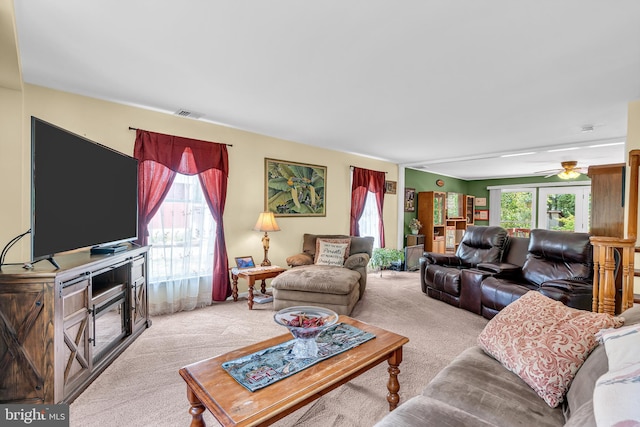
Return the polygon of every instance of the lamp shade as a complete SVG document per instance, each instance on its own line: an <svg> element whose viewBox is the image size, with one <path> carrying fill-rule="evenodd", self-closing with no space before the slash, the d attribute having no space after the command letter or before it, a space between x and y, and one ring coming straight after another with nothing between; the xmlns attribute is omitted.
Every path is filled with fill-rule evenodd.
<svg viewBox="0 0 640 427"><path fill-rule="evenodd" d="M280 231L279 227L272 212L261 212L259 217L253 229L253 230L258 231L269 232L276 231Z"/></svg>

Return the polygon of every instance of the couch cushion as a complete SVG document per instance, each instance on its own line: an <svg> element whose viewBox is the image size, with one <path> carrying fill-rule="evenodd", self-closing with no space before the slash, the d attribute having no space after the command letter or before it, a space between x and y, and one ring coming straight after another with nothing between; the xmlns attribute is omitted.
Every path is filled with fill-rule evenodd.
<svg viewBox="0 0 640 427"><path fill-rule="evenodd" d="M316 241L316 249L314 263L318 265L343 266L344 262L349 255L349 249L351 240L349 238L343 239L322 239L318 238Z"/></svg>
<svg viewBox="0 0 640 427"><path fill-rule="evenodd" d="M527 280L538 285L551 280L565 279L590 278L592 274L592 247L589 240L589 234L539 229L535 229L531 231L527 258L523 266L523 277Z"/></svg>
<svg viewBox="0 0 640 427"><path fill-rule="evenodd" d="M597 427L595 419L593 404L593 399L590 399L587 401L573 412L570 419L564 424L564 427Z"/></svg>
<svg viewBox="0 0 640 427"><path fill-rule="evenodd" d="M484 279L481 286L481 302L482 306L498 311L501 310L528 292L538 288L534 285L525 282L521 282L505 279L501 279L491 276Z"/></svg>
<svg viewBox="0 0 640 427"><path fill-rule="evenodd" d="M519 376L537 392L550 407L556 407L563 401L565 393L578 370L597 343L595 336L598 330L621 325L623 320L606 314L594 313L570 308L535 291L531 291L526 294L505 308L489 322L478 338L478 343L484 350L502 363L505 367Z"/></svg>
<svg viewBox="0 0 640 427"><path fill-rule="evenodd" d="M608 368L607 356L603 345L598 345L590 354L586 360L577 372L566 395L565 418L573 423L577 426L581 424L576 422L589 415L592 421L588 424L583 425L595 425L595 419L593 416L593 405L589 406L590 410L590 414L582 412L587 411L583 407L592 401L596 382L600 376L607 372ZM579 413L577 420L573 418Z"/></svg>
<svg viewBox="0 0 640 427"><path fill-rule="evenodd" d="M456 407L442 401L422 396L415 396L402 404L395 410L391 412L378 422L374 427L424 427L428 426L439 427L491 427L496 424L487 423L475 416L475 414L463 411Z"/></svg>
<svg viewBox="0 0 640 427"><path fill-rule="evenodd" d="M507 232L504 228L495 226L468 226L456 252L456 256L462 260L463 264L474 267L479 263L486 262L497 262L501 260L507 240Z"/></svg>
<svg viewBox="0 0 640 427"><path fill-rule="evenodd" d="M466 350L459 355L433 379L423 391L423 395L438 400L476 417L489 425L511 426L556 426L564 424L564 417L561 408L551 408L523 381L493 358L489 356L479 347L475 346ZM466 425L478 425L473 422ZM442 424L436 423L431 425L438 426Z"/></svg>
<svg viewBox="0 0 640 427"><path fill-rule="evenodd" d="M621 317L625 319L625 325L637 324L640 323L640 304L635 304L634 306L626 310L620 314L620 318Z"/></svg>
<svg viewBox="0 0 640 427"><path fill-rule="evenodd" d="M313 264L314 259L310 255L302 253L301 253L286 258L286 261L287 265L294 267L305 265L309 265Z"/></svg>
<svg viewBox="0 0 640 427"><path fill-rule="evenodd" d="M272 280L271 284L273 288L281 290L288 290L345 295L351 294L355 286L357 286L361 275L356 271L341 267L314 265L310 266L301 266L285 271Z"/></svg>
<svg viewBox="0 0 640 427"><path fill-rule="evenodd" d="M362 237L343 235L318 235L305 233L303 236L303 243L302 252L314 257L316 248L316 238L333 239L344 239L348 238L351 239L350 254L367 253L371 258L374 240L374 237L370 236L360 236Z"/></svg>
<svg viewBox="0 0 640 427"><path fill-rule="evenodd" d="M503 262L519 266L521 266L525 263L528 252L529 242L529 237L518 237L510 236L508 239L507 246L503 258Z"/></svg>

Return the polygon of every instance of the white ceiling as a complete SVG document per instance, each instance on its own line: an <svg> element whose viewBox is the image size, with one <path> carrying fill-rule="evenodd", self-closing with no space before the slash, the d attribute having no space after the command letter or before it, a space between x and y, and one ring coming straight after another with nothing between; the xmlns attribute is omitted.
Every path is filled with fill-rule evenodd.
<svg viewBox="0 0 640 427"><path fill-rule="evenodd" d="M293 0L55 0L15 1L16 23L24 82L117 102L173 113L183 108L205 120L301 143L364 155L463 179L522 176L558 168L561 160L578 160L578 166L624 162L624 145L588 148L593 145L625 141L628 102L640 98L640 0L337 0L309 1ZM539 154L502 158L500 154L534 152ZM578 150L550 153L548 149L582 147ZM593 132L581 132L584 125L593 125Z"/></svg>

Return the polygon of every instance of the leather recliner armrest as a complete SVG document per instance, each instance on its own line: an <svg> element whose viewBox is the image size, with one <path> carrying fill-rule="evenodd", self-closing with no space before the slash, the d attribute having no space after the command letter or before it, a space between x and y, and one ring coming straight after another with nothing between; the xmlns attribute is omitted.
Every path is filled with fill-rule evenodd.
<svg viewBox="0 0 640 427"><path fill-rule="evenodd" d="M486 271L498 276L503 277L511 277L520 276L522 272L521 266L509 263L481 263L477 265L478 270Z"/></svg>
<svg viewBox="0 0 640 427"><path fill-rule="evenodd" d="M568 292L591 292L593 287L591 283L583 280L569 279L557 279L559 280L554 280L546 281L539 286L542 287L554 288Z"/></svg>
<svg viewBox="0 0 640 427"><path fill-rule="evenodd" d="M460 280L460 307L471 312L478 314L482 314L481 294L481 284L486 277L494 275L490 272L472 268L468 269L462 270Z"/></svg>
<svg viewBox="0 0 640 427"><path fill-rule="evenodd" d="M460 258L453 255L449 255L445 254L430 252L425 252L424 256L429 264L434 264L446 266L462 266L463 264Z"/></svg>

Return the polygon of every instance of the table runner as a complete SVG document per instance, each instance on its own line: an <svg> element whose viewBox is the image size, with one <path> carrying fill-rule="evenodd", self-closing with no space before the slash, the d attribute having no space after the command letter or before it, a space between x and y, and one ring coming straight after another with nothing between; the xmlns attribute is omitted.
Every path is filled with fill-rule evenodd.
<svg viewBox="0 0 640 427"><path fill-rule="evenodd" d="M375 335L350 325L342 323L338 323L324 331L316 339L318 347L318 357L312 358L296 359L291 352L295 339L283 343L222 364L222 368L226 370L235 380L249 390L253 392L303 370L321 361L355 347L375 337Z"/></svg>

